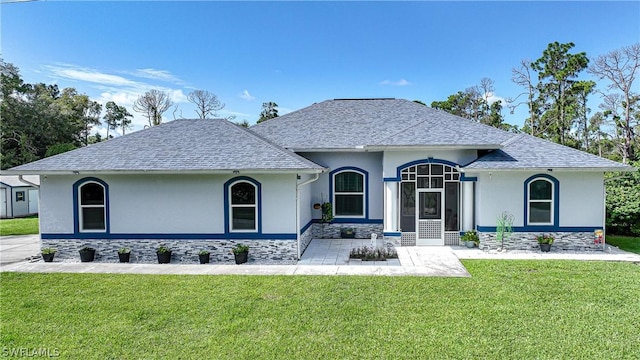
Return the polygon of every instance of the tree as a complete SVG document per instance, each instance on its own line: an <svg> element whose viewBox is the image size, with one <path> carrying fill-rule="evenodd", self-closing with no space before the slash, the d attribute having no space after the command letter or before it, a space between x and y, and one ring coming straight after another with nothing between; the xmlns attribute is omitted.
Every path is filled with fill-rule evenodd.
<svg viewBox="0 0 640 360"><path fill-rule="evenodd" d="M534 85L532 78L533 69L531 67L531 61L527 59L522 59L519 68L513 68L511 81L525 88L525 91L514 98L507 98L507 105L510 109L510 113L513 114L515 110L519 105L526 104L528 108L529 114L528 125L530 134L535 136L539 117L539 107L536 101L536 99L538 92L537 85ZM526 101L515 103L523 95L527 96Z"/></svg>
<svg viewBox="0 0 640 360"><path fill-rule="evenodd" d="M482 78L479 86L473 86L449 96L446 101L433 101L430 107L445 111L455 115L488 125L499 128L511 131L517 130L517 128L505 123L502 114L502 105L500 100L489 103L490 99L494 94L494 81L489 78Z"/></svg>
<svg viewBox="0 0 640 360"><path fill-rule="evenodd" d="M142 113L148 120L150 126L156 126L162 123L162 114L168 110L173 104L169 93L154 89L153 89L139 96L135 102L133 107L134 111Z"/></svg>
<svg viewBox="0 0 640 360"><path fill-rule="evenodd" d="M248 128L250 124L249 123L246 119L241 122L237 122L236 124L242 127L247 128Z"/></svg>
<svg viewBox="0 0 640 360"><path fill-rule="evenodd" d="M205 119L209 116L214 117L218 117L217 111L222 110L225 106L225 104L220 102L215 94L205 90L195 90L188 94L188 100L196 105L197 109L195 110L198 115L199 119Z"/></svg>
<svg viewBox="0 0 640 360"><path fill-rule="evenodd" d="M601 79L607 79L610 83L606 86L607 90L612 91L622 95L622 101L618 102L622 110L617 119L615 119L618 130L621 134L621 150L623 163L626 163L629 159L633 160L636 156L634 153L634 143L636 140L634 130L640 123L638 118L634 116L634 111L637 111L638 99L638 95L631 90L636 77L640 64L640 42L596 57L587 71ZM608 110L618 113L615 109Z"/></svg>
<svg viewBox="0 0 640 360"><path fill-rule="evenodd" d="M106 103L105 108L106 109L105 114L103 118L107 126L107 134L106 138L109 139L109 130L114 130L118 128L118 127L122 127L122 135L125 135L126 128L129 128L132 121L131 118L134 116L127 111L126 107L117 105L114 101L110 101Z"/></svg>
<svg viewBox="0 0 640 360"><path fill-rule="evenodd" d="M606 174L606 190L607 194L606 203L606 220L607 230L617 234L640 236L640 172L636 171L635 172L617 173L610 173ZM640 162L630 162L630 165L637 167L640 166Z"/></svg>
<svg viewBox="0 0 640 360"><path fill-rule="evenodd" d="M567 143L570 129L573 125L575 117L576 102L574 86L578 74L587 67L589 60L584 52L574 54L568 53L575 45L571 43L561 44L553 41L543 52L543 56L531 64L531 68L537 71L539 80L538 87L538 103L544 111L541 119L542 127L549 130L547 135L556 142L563 144Z"/></svg>
<svg viewBox="0 0 640 360"><path fill-rule="evenodd" d="M576 98L577 102L576 112L578 123L578 133L582 133L582 147L587 151L589 150L590 146L589 142L591 137L590 133L592 129L590 126L588 117L590 110L587 105L588 96L594 91L596 85L595 81L576 81L572 87L573 94Z"/></svg>
<svg viewBox="0 0 640 360"><path fill-rule="evenodd" d="M277 110L278 105L274 102L266 102L262 104L262 110L260 114L260 116L257 122L258 124L267 120L278 117L278 108Z"/></svg>

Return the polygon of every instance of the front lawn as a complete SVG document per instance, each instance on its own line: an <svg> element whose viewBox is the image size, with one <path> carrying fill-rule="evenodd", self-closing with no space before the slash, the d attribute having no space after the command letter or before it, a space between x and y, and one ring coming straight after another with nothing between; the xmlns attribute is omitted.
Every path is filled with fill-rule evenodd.
<svg viewBox="0 0 640 360"><path fill-rule="evenodd" d="M625 236L607 235L606 238L606 242L611 245L615 246L623 250L640 254L640 237Z"/></svg>
<svg viewBox="0 0 640 360"><path fill-rule="evenodd" d="M44 348L59 352L63 358L109 358L336 359L431 359L454 358L526 359L633 358L640 353L638 334L640 319L640 266L631 263L556 261L471 260L463 262L474 277L458 278L332 276L200 276L85 274L44 274L2 273L0 320L0 345L3 349Z"/></svg>
<svg viewBox="0 0 640 360"><path fill-rule="evenodd" d="M0 220L0 236L15 235L20 235L39 234L39 221L38 217L28 217L24 218L4 219Z"/></svg>

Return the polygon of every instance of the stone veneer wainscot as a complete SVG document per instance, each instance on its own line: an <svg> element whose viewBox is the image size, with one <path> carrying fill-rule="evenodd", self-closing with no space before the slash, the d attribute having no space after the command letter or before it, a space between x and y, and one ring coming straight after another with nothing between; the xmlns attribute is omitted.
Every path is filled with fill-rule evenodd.
<svg viewBox="0 0 640 360"><path fill-rule="evenodd" d="M594 242L595 236L593 232L544 232L545 235L550 235L555 238L551 249L576 251L593 250L603 250L603 244L597 244ZM540 232L513 232L504 242L504 246L506 250L528 250L539 249L539 245L536 238L544 233ZM502 243L497 240L495 232L483 232L478 234L480 239L480 249L485 250L499 249Z"/></svg>

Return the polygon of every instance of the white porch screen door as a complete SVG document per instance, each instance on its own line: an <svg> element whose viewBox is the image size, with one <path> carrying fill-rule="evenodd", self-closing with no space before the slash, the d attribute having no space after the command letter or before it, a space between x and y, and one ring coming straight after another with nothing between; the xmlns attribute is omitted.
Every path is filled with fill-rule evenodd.
<svg viewBox="0 0 640 360"><path fill-rule="evenodd" d="M417 224L416 228L417 232L416 241L416 245L444 245L444 223L443 218L444 202L442 201L443 195L442 190L425 190L419 189L418 192Z"/></svg>

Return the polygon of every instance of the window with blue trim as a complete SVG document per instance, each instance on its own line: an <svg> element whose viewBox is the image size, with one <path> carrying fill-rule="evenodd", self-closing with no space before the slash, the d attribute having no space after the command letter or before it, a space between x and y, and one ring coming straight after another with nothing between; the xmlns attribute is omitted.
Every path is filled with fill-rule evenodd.
<svg viewBox="0 0 640 360"><path fill-rule="evenodd" d="M338 217L342 216L347 217L365 217L365 197L364 174L354 171L343 171L333 174L334 215Z"/></svg>
<svg viewBox="0 0 640 360"><path fill-rule="evenodd" d="M80 185L78 193L78 212L79 230L85 232L101 232L106 231L106 194L104 186L96 182L90 181Z"/></svg>
<svg viewBox="0 0 640 360"><path fill-rule="evenodd" d="M229 206L230 210L229 223L229 229L232 231L243 231L252 232L258 230L258 198L257 200L258 192L256 186L250 182L246 181L238 181L229 186Z"/></svg>
<svg viewBox="0 0 640 360"><path fill-rule="evenodd" d="M527 222L531 225L553 225L554 213L554 185L552 181L544 178L536 178L529 182L528 187L528 217Z"/></svg>

